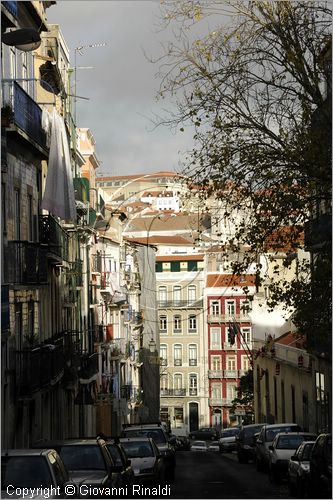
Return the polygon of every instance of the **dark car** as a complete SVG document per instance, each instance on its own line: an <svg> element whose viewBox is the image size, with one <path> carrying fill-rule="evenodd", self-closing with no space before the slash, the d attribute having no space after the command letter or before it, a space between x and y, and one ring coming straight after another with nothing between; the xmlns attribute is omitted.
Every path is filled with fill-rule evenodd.
<svg viewBox="0 0 333 500"><path fill-rule="evenodd" d="M232 428L227 428L222 430L221 432L221 436L219 440L219 449L220 453L227 452L235 451L236 449L236 439L239 433L239 428L237 427L230 427Z"/></svg>
<svg viewBox="0 0 333 500"><path fill-rule="evenodd" d="M127 457L126 452L121 444L120 444L118 439L111 439L107 441L107 447L111 455L114 462L114 470L119 470L119 479L118 484L121 486L129 486L133 485L134 481L134 473L133 468L131 464L131 460Z"/></svg>
<svg viewBox="0 0 333 500"><path fill-rule="evenodd" d="M332 498L332 438L331 434L320 434L317 438L313 447L310 458L309 487L311 498Z"/></svg>
<svg viewBox="0 0 333 500"><path fill-rule="evenodd" d="M166 479L173 481L175 476L176 460L176 452L169 435L162 424L156 423L151 423L149 424L127 424L123 425L123 429L121 435L123 437L148 437L153 439L160 453L164 460L166 468Z"/></svg>
<svg viewBox="0 0 333 500"><path fill-rule="evenodd" d="M61 457L68 472L71 482L75 484L79 490L81 486L110 487L116 486L117 482L118 471L114 467L114 463L107 447L106 442L102 439L92 439L73 439L54 441L47 441L42 445L46 447L55 449ZM41 442L37 445L41 448Z"/></svg>
<svg viewBox="0 0 333 500"><path fill-rule="evenodd" d="M191 447L190 439L186 436L177 436L177 440L176 449L179 451L189 451Z"/></svg>
<svg viewBox="0 0 333 500"><path fill-rule="evenodd" d="M239 434L236 438L236 445L237 455L239 463L246 463L250 460L254 460L254 455L256 440L255 435L259 433L262 428L265 424L254 424L243 426L240 430Z"/></svg>
<svg viewBox="0 0 333 500"><path fill-rule="evenodd" d="M1 498L19 498L18 493L18 489L27 488L31 489L44 488L48 489L50 494L49 498L65 498L65 486L69 483L68 478L68 474L61 459L56 451L52 449L11 449L2 451L1 462Z"/></svg>
<svg viewBox="0 0 333 500"><path fill-rule="evenodd" d="M216 428L208 427L202 427L197 430L193 431L191 431L189 435L190 439L200 440L204 439L205 440L209 439L210 440L217 440L219 437L219 433Z"/></svg>

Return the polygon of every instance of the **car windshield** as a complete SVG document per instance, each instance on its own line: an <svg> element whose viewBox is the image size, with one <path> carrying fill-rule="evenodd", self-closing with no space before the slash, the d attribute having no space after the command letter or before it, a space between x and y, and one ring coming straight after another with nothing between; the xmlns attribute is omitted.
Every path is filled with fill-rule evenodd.
<svg viewBox="0 0 333 500"><path fill-rule="evenodd" d="M2 457L1 464L1 485L2 489L6 489L10 485L16 488L20 488L24 487L28 488L41 487L48 487L52 486L52 478L45 458L41 456L16 456L14 457Z"/></svg>
<svg viewBox="0 0 333 500"><path fill-rule="evenodd" d="M299 432L303 430L297 425L292 425L294 426L275 427L271 429L266 429L265 436L266 434L266 441L273 441L275 436L279 433L292 432Z"/></svg>
<svg viewBox="0 0 333 500"><path fill-rule="evenodd" d="M296 450L300 443L302 443L305 439L306 438L302 435L297 436L285 435L287 436L282 436L278 438L278 440L276 448L279 449L285 449Z"/></svg>
<svg viewBox="0 0 333 500"><path fill-rule="evenodd" d="M125 433L126 437L148 437L152 438L155 442L157 444L165 444L166 442L166 438L164 432L160 429L153 429L155 430L147 429L132 429L130 430L126 430Z"/></svg>
<svg viewBox="0 0 333 500"><path fill-rule="evenodd" d="M105 470L106 468L100 447L97 445L91 445L87 446L83 445L69 445L67 446L63 446L58 449L58 451L64 463L67 470Z"/></svg>
<svg viewBox="0 0 333 500"><path fill-rule="evenodd" d="M122 444L125 450L128 457L130 458L153 457L155 456L150 442L123 442Z"/></svg>
<svg viewBox="0 0 333 500"><path fill-rule="evenodd" d="M235 436L239 433L239 429L230 429L228 430L223 430L221 436L222 438Z"/></svg>

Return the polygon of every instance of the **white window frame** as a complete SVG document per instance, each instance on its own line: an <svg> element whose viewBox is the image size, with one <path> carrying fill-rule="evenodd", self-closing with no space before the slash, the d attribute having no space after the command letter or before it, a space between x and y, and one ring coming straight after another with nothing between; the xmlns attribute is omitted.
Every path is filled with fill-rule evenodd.
<svg viewBox="0 0 333 500"><path fill-rule="evenodd" d="M225 307L226 315L231 317L235 315L236 313L236 301L233 299L226 299L225 302Z"/></svg>
<svg viewBox="0 0 333 500"><path fill-rule="evenodd" d="M232 355L228 355L227 357L226 355L226 370L236 370L237 368L237 358L235 355L231 356Z"/></svg>
<svg viewBox="0 0 333 500"><path fill-rule="evenodd" d="M211 388L211 398L214 399L221 399L222 397L222 384L220 383L212 383Z"/></svg>
<svg viewBox="0 0 333 500"><path fill-rule="evenodd" d="M216 371L220 371L222 368L222 362L221 355L212 355L210 359L211 359L211 370Z"/></svg>
<svg viewBox="0 0 333 500"><path fill-rule="evenodd" d="M219 301L215 299L210 301L210 314L214 316L217 316L221 314L221 306L220 301Z"/></svg>
<svg viewBox="0 0 333 500"><path fill-rule="evenodd" d="M181 333L182 331L182 320L181 315L178 314L173 316L173 332L176 333Z"/></svg>
<svg viewBox="0 0 333 500"><path fill-rule="evenodd" d="M191 303L192 303L196 301L196 288L198 288L194 285L189 285L188 288L188 302Z"/></svg>
<svg viewBox="0 0 333 500"><path fill-rule="evenodd" d="M210 349L213 350L221 350L221 328L217 327L214 327L210 329Z"/></svg>
<svg viewBox="0 0 333 500"><path fill-rule="evenodd" d="M160 315L159 318L159 328L160 332L167 332L167 316L165 315Z"/></svg>
<svg viewBox="0 0 333 500"><path fill-rule="evenodd" d="M227 401L231 401L237 397L238 393L238 388L237 384L233 383L227 383L226 386Z"/></svg>
<svg viewBox="0 0 333 500"><path fill-rule="evenodd" d="M189 315L188 320L189 328L189 332L192 333L196 333L197 331L198 326L197 323L197 319L196 315Z"/></svg>

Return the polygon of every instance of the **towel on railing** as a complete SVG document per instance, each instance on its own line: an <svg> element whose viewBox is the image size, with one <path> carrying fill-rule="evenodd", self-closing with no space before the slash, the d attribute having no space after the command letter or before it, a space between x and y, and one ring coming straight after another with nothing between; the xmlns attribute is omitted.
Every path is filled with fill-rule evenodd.
<svg viewBox="0 0 333 500"><path fill-rule="evenodd" d="M64 220L76 221L76 210L74 189L72 172L71 167L70 154L65 125L63 119L57 112L54 107L50 117L44 116L42 122L45 127L46 134L50 134L50 150L48 162L48 169L45 190L41 206L52 214L57 216ZM43 114L49 113L44 109Z"/></svg>

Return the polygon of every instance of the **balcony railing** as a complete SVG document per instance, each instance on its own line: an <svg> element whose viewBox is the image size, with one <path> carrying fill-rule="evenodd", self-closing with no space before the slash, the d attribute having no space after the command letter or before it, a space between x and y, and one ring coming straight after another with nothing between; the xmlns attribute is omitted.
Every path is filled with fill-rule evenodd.
<svg viewBox="0 0 333 500"><path fill-rule="evenodd" d="M50 215L40 216L40 238L41 242L48 245L48 251L57 257L61 260L68 261L69 253L69 239L68 235L54 217Z"/></svg>
<svg viewBox="0 0 333 500"><path fill-rule="evenodd" d="M235 344L231 344L228 342L224 342L223 345L223 349L226 350L237 350L237 344L236 339L234 343Z"/></svg>
<svg viewBox="0 0 333 500"><path fill-rule="evenodd" d="M64 357L62 344L48 344L16 352L16 372L17 392L19 398L31 398L33 393L50 385L62 376L64 371Z"/></svg>
<svg viewBox="0 0 333 500"><path fill-rule="evenodd" d="M186 396L186 390L185 388L182 388L178 389L160 389L160 396L163 397L182 397Z"/></svg>
<svg viewBox="0 0 333 500"><path fill-rule="evenodd" d="M13 240L8 242L8 246L5 249L4 282L19 285L38 285L47 283L47 248L39 243Z"/></svg>
<svg viewBox="0 0 333 500"><path fill-rule="evenodd" d="M42 110L30 95L15 81L9 81L3 80L2 84L3 98L3 104L12 110L12 122L40 146L45 149L46 145L45 133L42 127Z"/></svg>
<svg viewBox="0 0 333 500"><path fill-rule="evenodd" d="M208 377L211 378L221 379L223 376L223 371L221 370L208 370Z"/></svg>
<svg viewBox="0 0 333 500"><path fill-rule="evenodd" d="M228 398L210 398L208 401L209 406L229 406L232 404L232 400Z"/></svg>
<svg viewBox="0 0 333 500"><path fill-rule="evenodd" d="M161 358L160 363L161 366L167 366L168 362L167 363L167 359L163 358Z"/></svg>
<svg viewBox="0 0 333 500"><path fill-rule="evenodd" d="M173 308L171 309L178 308L202 308L203 306L203 299L191 301L185 300L170 300L158 301L158 308Z"/></svg>
<svg viewBox="0 0 333 500"><path fill-rule="evenodd" d="M238 370L224 370L224 378L238 378Z"/></svg>
<svg viewBox="0 0 333 500"><path fill-rule="evenodd" d="M250 318L247 312L242 313L234 315L235 314L209 314L208 317L208 323L226 323L235 321L240 322L249 322Z"/></svg>
<svg viewBox="0 0 333 500"><path fill-rule="evenodd" d="M125 385L121 386L120 391L120 397L129 400L133 400L138 399L140 398L142 394L142 390L140 386L134 386L130 384Z"/></svg>
<svg viewBox="0 0 333 500"><path fill-rule="evenodd" d="M197 396L198 392L197 388L189 388L189 396Z"/></svg>
<svg viewBox="0 0 333 500"><path fill-rule="evenodd" d="M197 366L197 359L195 358L190 358L189 361L189 366Z"/></svg>
<svg viewBox="0 0 333 500"><path fill-rule="evenodd" d="M182 359L174 359L174 366L182 366Z"/></svg>
<svg viewBox="0 0 333 500"><path fill-rule="evenodd" d="M81 363L79 375L81 384L82 383L88 383L98 372L98 354L96 353L91 354L93 355L84 354L81 358Z"/></svg>

